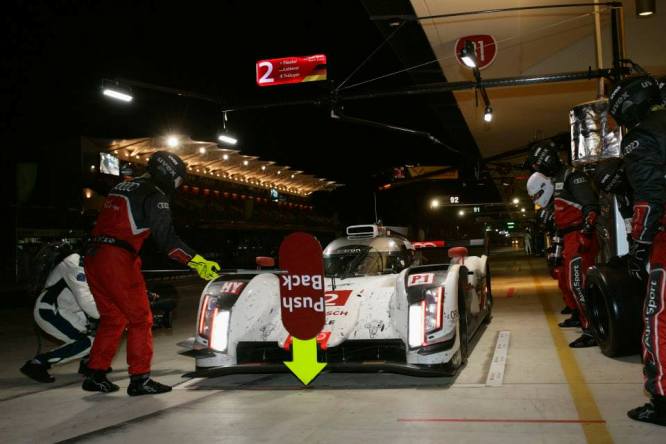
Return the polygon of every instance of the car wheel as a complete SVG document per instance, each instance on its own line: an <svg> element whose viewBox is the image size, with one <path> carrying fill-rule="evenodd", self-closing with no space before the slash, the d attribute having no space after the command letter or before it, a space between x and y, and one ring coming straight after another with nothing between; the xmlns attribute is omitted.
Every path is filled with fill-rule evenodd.
<svg viewBox="0 0 666 444"><path fill-rule="evenodd" d="M621 262L616 260L604 265L595 266L590 268L587 275L586 290L586 312L592 331L603 354L610 357L617 357L640 353L640 349L642 329L642 303L645 291L645 283L633 278L626 272L626 268Z"/></svg>
<svg viewBox="0 0 666 444"><path fill-rule="evenodd" d="M467 279L468 271L466 267L460 267L459 271L458 292L458 326L460 341L460 358L461 364L465 364L467 362L468 352L469 324L468 309L465 300L465 289L467 285Z"/></svg>

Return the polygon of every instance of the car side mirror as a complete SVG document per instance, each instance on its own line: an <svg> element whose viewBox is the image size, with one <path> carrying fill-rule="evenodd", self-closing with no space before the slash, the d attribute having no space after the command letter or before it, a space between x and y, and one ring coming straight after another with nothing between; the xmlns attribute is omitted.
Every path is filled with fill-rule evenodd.
<svg viewBox="0 0 666 444"><path fill-rule="evenodd" d="M257 257L256 258L256 264L259 270L263 268L272 268L275 266L275 262L274 258L270 257L263 256L259 256Z"/></svg>

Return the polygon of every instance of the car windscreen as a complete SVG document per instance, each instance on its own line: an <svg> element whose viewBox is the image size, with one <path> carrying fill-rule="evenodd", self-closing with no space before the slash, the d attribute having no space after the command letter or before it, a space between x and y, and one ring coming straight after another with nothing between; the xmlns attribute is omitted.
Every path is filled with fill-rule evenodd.
<svg viewBox="0 0 666 444"><path fill-rule="evenodd" d="M369 245L346 245L328 252L324 256L325 275L328 277L335 277L342 278L356 276L364 276L397 273L410 265L409 254L406 250L398 251L380 251Z"/></svg>

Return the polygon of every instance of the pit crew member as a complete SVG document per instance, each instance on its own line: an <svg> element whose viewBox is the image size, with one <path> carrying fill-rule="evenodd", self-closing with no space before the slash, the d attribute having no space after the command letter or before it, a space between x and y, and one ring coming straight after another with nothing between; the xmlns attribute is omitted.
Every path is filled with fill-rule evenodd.
<svg viewBox="0 0 666 444"><path fill-rule="evenodd" d="M650 394L651 402L629 411L628 416L635 420L666 426L666 270L666 234L664 230L665 220L666 187L666 112L657 81L651 77L645 75L626 79L615 85L609 97L609 112L619 125L629 129L622 142L622 151L626 176L633 191L632 239L628 264L630 273L640 276L645 273L646 263L650 265L646 298L644 305L644 330L642 340L643 371L646 391Z"/></svg>
<svg viewBox="0 0 666 444"><path fill-rule="evenodd" d="M151 328L152 316L141 270L141 261L138 254L144 242L150 235L171 259L195 269L201 277L208 280L216 278L219 265L198 255L177 236L173 226L170 207L171 198L186 176L186 165L177 155L164 151L156 151L149 159L146 175L117 184L110 192L99 215L91 236L92 247L85 257L85 269L89 284L100 314L100 321L88 364L93 373L83 381L82 389L89 391L112 392L120 388L107 379L105 371L110 366L119 344L123 332L127 327L127 358L131 380L127 392L131 396L169 392L172 388L150 379L151 361L153 353Z"/></svg>

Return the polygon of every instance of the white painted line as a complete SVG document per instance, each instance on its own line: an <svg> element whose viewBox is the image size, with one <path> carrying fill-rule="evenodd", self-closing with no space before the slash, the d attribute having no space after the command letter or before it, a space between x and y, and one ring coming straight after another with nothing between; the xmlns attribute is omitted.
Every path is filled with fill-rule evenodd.
<svg viewBox="0 0 666 444"><path fill-rule="evenodd" d="M504 377L510 339L510 331L500 331L498 337L495 349L486 382L486 386L495 387L502 386Z"/></svg>
<svg viewBox="0 0 666 444"><path fill-rule="evenodd" d="M173 387L174 390L185 390L189 388L191 386L205 379L206 378L193 378L189 380L175 385Z"/></svg>

